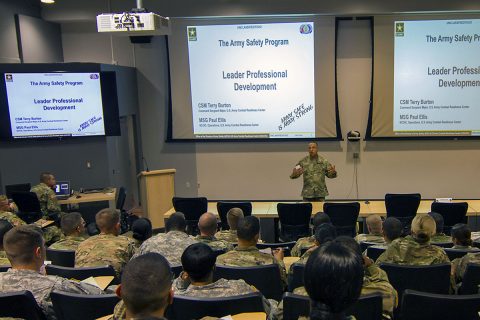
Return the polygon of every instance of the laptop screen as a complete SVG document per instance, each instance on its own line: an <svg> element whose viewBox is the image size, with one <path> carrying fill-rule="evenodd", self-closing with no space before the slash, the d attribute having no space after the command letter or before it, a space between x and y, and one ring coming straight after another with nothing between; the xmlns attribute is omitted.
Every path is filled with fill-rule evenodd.
<svg viewBox="0 0 480 320"><path fill-rule="evenodd" d="M57 181L57 183L55 186L55 194L58 196L63 196L70 195L70 183L67 181Z"/></svg>

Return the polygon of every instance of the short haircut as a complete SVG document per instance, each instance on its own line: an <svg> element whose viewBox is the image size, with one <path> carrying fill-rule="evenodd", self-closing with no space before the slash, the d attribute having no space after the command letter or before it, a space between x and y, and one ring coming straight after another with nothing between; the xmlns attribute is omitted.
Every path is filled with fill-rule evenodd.
<svg viewBox="0 0 480 320"><path fill-rule="evenodd" d="M240 208L238 208L234 207L236 208L231 208L227 213L227 221L229 226L231 230L236 230L238 227L238 223L240 219L244 218L244 214L242 209Z"/></svg>
<svg viewBox="0 0 480 320"><path fill-rule="evenodd" d="M240 220L238 224L237 233L237 237L240 239L248 241L253 241L253 240L257 234L258 235L260 231L260 226L258 218L253 216L247 216Z"/></svg>
<svg viewBox="0 0 480 320"><path fill-rule="evenodd" d="M3 240L6 233L13 228L13 226L9 221L4 219L0 219L0 247L3 248Z"/></svg>
<svg viewBox="0 0 480 320"><path fill-rule="evenodd" d="M318 146L318 143L315 141L311 141L307 144L316 144L314 145Z"/></svg>
<svg viewBox="0 0 480 320"><path fill-rule="evenodd" d="M76 212L71 212L63 215L61 219L61 228L63 233L68 236L75 232L78 226L80 226L82 222L82 217L80 213Z"/></svg>
<svg viewBox="0 0 480 320"><path fill-rule="evenodd" d="M362 256L347 246L336 241L332 241L324 244L314 250L307 261L304 274L305 282L305 288L311 300L311 308L310 319L343 319L342 316L347 309L356 302L360 295L362 287L364 272Z"/></svg>
<svg viewBox="0 0 480 320"><path fill-rule="evenodd" d="M457 223L452 227L451 232L451 237L459 242L460 245L465 246L470 246L474 243L473 242L471 238L471 231L467 224L461 223Z"/></svg>
<svg viewBox="0 0 480 320"><path fill-rule="evenodd" d="M132 223L131 229L133 233L133 238L140 241L144 241L151 237L152 235L152 225L150 220L146 218L139 218Z"/></svg>
<svg viewBox="0 0 480 320"><path fill-rule="evenodd" d="M325 213L321 212L317 212L313 218L312 217L312 222L314 229L324 223L331 223L331 220L329 216Z"/></svg>
<svg viewBox="0 0 480 320"><path fill-rule="evenodd" d="M361 248L359 244L354 238L347 236L338 236L337 238L333 240L335 242L343 245L350 248L352 250L360 255L362 255L362 253Z"/></svg>
<svg viewBox="0 0 480 320"><path fill-rule="evenodd" d="M401 221L398 219L394 217L387 217L383 223L383 231L385 235L385 237L389 239L388 240L392 241L402 236L403 229L403 225Z"/></svg>
<svg viewBox="0 0 480 320"><path fill-rule="evenodd" d="M34 261L34 253L37 247L43 248L44 244L43 235L36 228L29 225L23 225L10 229L5 235L3 241L4 249L9 260L14 267L20 265L28 264Z"/></svg>
<svg viewBox="0 0 480 320"><path fill-rule="evenodd" d="M411 227L411 231L416 241L420 243L424 243L429 241L431 237L435 234L436 226L435 220L428 214L417 214L412 221Z"/></svg>
<svg viewBox="0 0 480 320"><path fill-rule="evenodd" d="M119 223L120 219L119 210L115 209L106 208L101 210L96 214L95 218L97 226L100 231L108 230L109 231L114 229L117 223Z"/></svg>
<svg viewBox="0 0 480 320"><path fill-rule="evenodd" d="M320 244L322 244L326 242L334 240L337 236L336 228L330 223L323 223L316 228L315 233L315 240Z"/></svg>
<svg viewBox="0 0 480 320"><path fill-rule="evenodd" d="M165 226L166 232L173 231L185 231L186 226L186 222L184 214L180 212L174 212L169 218L166 222Z"/></svg>
<svg viewBox="0 0 480 320"><path fill-rule="evenodd" d="M121 281L121 297L124 302L127 309L134 315L148 316L149 314L166 307L168 304L168 296L170 291L173 278L168 261L161 255L157 253L150 252L139 256L129 261L123 270Z"/></svg>
<svg viewBox="0 0 480 320"><path fill-rule="evenodd" d="M436 233L443 233L444 223L444 219L442 215L436 212L429 212L428 215L429 215L434 219L436 226Z"/></svg>
<svg viewBox="0 0 480 320"><path fill-rule="evenodd" d="M205 212L200 218L198 224L199 229L201 233L204 233L210 236L212 236L216 233L217 229L217 219L216 217L213 213L209 212Z"/></svg>
<svg viewBox="0 0 480 320"><path fill-rule="evenodd" d="M6 195L0 195L0 211L4 210L6 211L10 211L9 205L9 201Z"/></svg>
<svg viewBox="0 0 480 320"><path fill-rule="evenodd" d="M371 214L366 218L366 222L368 226L370 231L375 234L381 234L382 230L382 221L380 216L376 214Z"/></svg>
<svg viewBox="0 0 480 320"><path fill-rule="evenodd" d="M184 251L181 257L182 266L184 271L188 273L189 277L194 281L203 281L207 279L213 271L214 266L216 261L216 256L214 252L211 247L204 243L196 243L187 247Z"/></svg>
<svg viewBox="0 0 480 320"><path fill-rule="evenodd" d="M45 183L49 180L51 176L52 176L54 175L50 172L43 172L41 173L39 178L40 182Z"/></svg>

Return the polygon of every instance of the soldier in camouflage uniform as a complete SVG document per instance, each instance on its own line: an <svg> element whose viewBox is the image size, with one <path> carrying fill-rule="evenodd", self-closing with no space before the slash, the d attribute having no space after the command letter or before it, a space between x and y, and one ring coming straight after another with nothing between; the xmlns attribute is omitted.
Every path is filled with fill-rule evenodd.
<svg viewBox="0 0 480 320"><path fill-rule="evenodd" d="M258 218L252 216L248 216L239 221L237 232L238 240L238 246L228 252L217 257L217 265L236 266L240 266L244 267L253 266L273 264L277 264L279 268L282 281L285 286L287 283L285 266L283 260L283 250L279 249L274 251L273 255L261 252L259 250L256 246L259 237L260 227Z"/></svg>
<svg viewBox="0 0 480 320"><path fill-rule="evenodd" d="M237 230L238 221L244 217L244 215L242 209L238 208L231 208L227 213L227 222L229 226L229 230L223 230L216 233L215 236L218 240L222 240L227 241L231 243L237 243L238 239L237 238L236 230Z"/></svg>
<svg viewBox="0 0 480 320"><path fill-rule="evenodd" d="M192 244L198 242L193 238L185 233L186 223L183 213L179 212L174 212L167 221L165 226L166 230L166 234L159 234L145 241L136 252L135 257L150 252L155 252L160 254L166 258L170 265L176 266L181 264L180 258L185 248Z"/></svg>
<svg viewBox="0 0 480 320"><path fill-rule="evenodd" d="M6 253L13 267L6 272L0 273L0 293L24 290L31 291L38 304L48 319L56 319L50 296L51 291L60 291L69 293L86 294L100 294L103 292L96 287L87 284L83 284L65 279L60 277L42 274L40 271L44 263L45 248L44 241L41 234L33 228L29 226L20 226L14 228L7 232L4 241ZM21 242L22 246L17 245Z"/></svg>
<svg viewBox="0 0 480 320"><path fill-rule="evenodd" d="M300 257L301 255L302 250L310 248L314 246L315 244L315 231L318 226L324 223L330 223L331 221L328 215L322 212L317 212L312 219L313 229L314 235L313 235L309 237L305 237L298 239L291 251L291 256Z"/></svg>
<svg viewBox="0 0 480 320"><path fill-rule="evenodd" d="M54 191L53 190L54 186L56 185L56 181L54 175L47 172L45 172L40 175L40 184L32 187L30 191L36 193L40 204L41 211L44 217L44 218L48 218L51 214L61 215L61 209Z"/></svg>
<svg viewBox="0 0 480 320"><path fill-rule="evenodd" d="M451 262L443 249L437 246L430 244L430 237L435 233L436 227L434 219L430 216L426 214L417 214L412 222L411 229L412 234L404 238L400 238L393 241L386 250L379 257L376 262L378 264L384 262L406 265L430 265Z"/></svg>
<svg viewBox="0 0 480 320"><path fill-rule="evenodd" d="M10 265L10 263L8 259L5 250L4 252L3 243L4 235L10 230L14 227L9 221L0 219L0 265Z"/></svg>
<svg viewBox="0 0 480 320"><path fill-rule="evenodd" d="M82 242L86 239L85 228L85 222L80 213L76 212L71 212L63 215L61 219L61 228L65 236L65 239L58 241L49 246L51 249L62 250L76 250L81 242Z"/></svg>
<svg viewBox="0 0 480 320"><path fill-rule="evenodd" d="M111 265L115 270L118 277L121 273L123 268L131 258L135 252L135 247L133 241L127 237L119 236L120 226L119 212L114 209L103 209L96 214L96 223L100 231L99 235L93 236L80 243L76 251L75 258L75 267L87 267Z"/></svg>
<svg viewBox="0 0 480 320"><path fill-rule="evenodd" d="M452 241L451 237L443 233L444 225L444 221L443 216L438 213L434 212L430 212L429 215L435 220L436 226L436 230L435 234L431 237L430 242L433 243L447 243L452 242Z"/></svg>
<svg viewBox="0 0 480 320"><path fill-rule="evenodd" d="M329 178L333 178L337 177L337 173L334 166L333 166L324 158L318 155L318 146L316 142L311 142L308 146L309 155L298 162L290 176L291 179L295 179L299 177L303 174L303 187L301 195L305 201L324 201L326 196L328 195L328 190L325 181L325 175Z"/></svg>
<svg viewBox="0 0 480 320"><path fill-rule="evenodd" d="M199 220L198 226L200 233L195 239L200 242L204 243L210 246L214 250L221 250L225 252L229 251L233 249L233 245L227 241L223 240L216 239L214 235L217 229L217 218L213 213L207 212L202 215Z"/></svg>
<svg viewBox="0 0 480 320"><path fill-rule="evenodd" d="M454 259L452 263L452 274L453 274L455 278L455 282L458 283L462 282L468 263L470 263L480 265L480 252L476 252L472 253L469 253L464 256L461 258Z"/></svg>
<svg viewBox="0 0 480 320"><path fill-rule="evenodd" d="M366 219L366 223L369 234L360 234L355 237L355 239L358 243L365 242L370 242L382 244L385 243L382 226L382 221L380 216L375 214L371 214Z"/></svg>

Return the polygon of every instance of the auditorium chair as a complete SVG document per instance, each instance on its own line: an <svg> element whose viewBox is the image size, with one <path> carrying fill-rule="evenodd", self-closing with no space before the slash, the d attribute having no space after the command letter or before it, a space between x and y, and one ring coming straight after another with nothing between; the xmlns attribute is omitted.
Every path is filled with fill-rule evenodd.
<svg viewBox="0 0 480 320"><path fill-rule="evenodd" d="M480 249L476 250L470 250L458 249L448 248L444 248L444 250L448 256L450 260L451 261L452 261L457 258L461 258L465 255L469 253L476 253L480 252Z"/></svg>
<svg viewBox="0 0 480 320"><path fill-rule="evenodd" d="M431 211L438 213L443 217L444 221L444 225L443 232L448 235L450 235L451 229L455 224L460 223L467 223L466 215L468 210L468 203L466 202L449 203L437 202L432 202L431 207Z"/></svg>
<svg viewBox="0 0 480 320"><path fill-rule="evenodd" d="M9 265L0 265L0 272L5 272L12 267Z"/></svg>
<svg viewBox="0 0 480 320"><path fill-rule="evenodd" d="M291 253L291 250L294 246L296 242L295 241L291 241L291 242L270 243L257 243L256 247L261 250L262 249L264 249L269 248L273 250L277 248L282 248L284 253L284 256L291 256L290 251Z"/></svg>
<svg viewBox="0 0 480 320"><path fill-rule="evenodd" d="M17 213L18 216L28 224L32 223L36 221L42 217L42 214L39 201L37 195L33 192L16 192L12 194L12 198L19 210Z"/></svg>
<svg viewBox="0 0 480 320"><path fill-rule="evenodd" d="M438 294L428 293L412 290L405 290L402 300L400 315L400 320L414 320L437 319L447 320L468 319L470 320L479 319L480 303L480 294L468 295L458 295Z"/></svg>
<svg viewBox="0 0 480 320"><path fill-rule="evenodd" d="M312 212L312 203L277 203L277 211L280 223L280 240L283 242L297 241L300 237L306 237L311 235L310 228L310 220Z"/></svg>
<svg viewBox="0 0 480 320"><path fill-rule="evenodd" d="M292 265L290 269L290 273L288 275L288 290L289 292L293 292L296 288L304 286L304 278L305 264L297 263L292 264Z"/></svg>
<svg viewBox="0 0 480 320"><path fill-rule="evenodd" d="M197 235L199 232L198 227L198 223L200 216L208 210L208 203L207 198L203 197L188 198L174 197L173 196L172 201L174 209L178 212L182 212L185 216L186 221L187 225L187 233L191 235Z"/></svg>
<svg viewBox="0 0 480 320"><path fill-rule="evenodd" d="M475 294L479 293L480 279L480 265L472 263L468 263L466 269L465 273L463 276L463 280L458 290L458 294L462 295Z"/></svg>
<svg viewBox="0 0 480 320"><path fill-rule="evenodd" d="M236 207L242 209L244 217L249 216L251 215L252 211L252 203L250 202L232 202L220 201L218 202L217 203L217 211L219 215L221 222L221 229L224 230L229 230L229 226L227 220L227 214L229 210Z"/></svg>
<svg viewBox="0 0 480 320"><path fill-rule="evenodd" d="M367 256L374 261L376 261L380 255L387 249L373 246L369 246L367 249Z"/></svg>
<svg viewBox="0 0 480 320"><path fill-rule="evenodd" d="M13 199L12 197L13 193L20 192L30 192L31 186L31 184L29 183L24 183L22 184L17 184L9 185L5 185L5 195L6 195L8 199Z"/></svg>
<svg viewBox="0 0 480 320"><path fill-rule="evenodd" d="M90 277L105 276L113 276L112 284L118 284L120 279L117 279L113 267L109 266L85 267L72 268L53 265L45 265L47 275L54 275L62 277L68 279L75 279L81 281L85 279Z"/></svg>
<svg viewBox="0 0 480 320"><path fill-rule="evenodd" d="M404 227L403 231L404 235L410 234L410 229L411 223L417 212L421 200L421 196L419 193L405 194L393 194L387 193L385 196L385 205L386 209L387 217L394 217L400 220Z"/></svg>
<svg viewBox="0 0 480 320"><path fill-rule="evenodd" d="M45 320L46 318L31 292L24 290L24 291L5 293L0 293L0 317L5 317L25 319L32 320Z"/></svg>
<svg viewBox="0 0 480 320"><path fill-rule="evenodd" d="M121 300L116 294L106 294L94 295L70 293L55 291L50 294L55 314L58 320L74 320L95 319L112 314L116 304Z"/></svg>
<svg viewBox="0 0 480 320"><path fill-rule="evenodd" d="M59 250L50 248L46 248L46 260L51 261L51 264L54 265L73 268L75 264L75 251L73 250Z"/></svg>
<svg viewBox="0 0 480 320"><path fill-rule="evenodd" d="M324 202L323 209L324 213L330 217L331 223L335 226L338 236L343 235L353 237L355 237L357 232L356 229L357 220L359 215L360 209L360 204L357 202L344 203Z"/></svg>
<svg viewBox="0 0 480 320"><path fill-rule="evenodd" d="M173 303L166 309L166 317L170 320L199 319L206 316L215 317L222 317L228 315L232 315L249 312L264 312L263 300L261 292L254 292L243 295L230 297L210 298L186 297L188 296L175 295L173 299Z"/></svg>

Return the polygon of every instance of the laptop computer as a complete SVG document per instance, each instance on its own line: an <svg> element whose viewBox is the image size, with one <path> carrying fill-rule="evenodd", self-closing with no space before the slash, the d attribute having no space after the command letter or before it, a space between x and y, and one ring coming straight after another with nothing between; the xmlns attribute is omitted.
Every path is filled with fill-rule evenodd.
<svg viewBox="0 0 480 320"><path fill-rule="evenodd" d="M70 183L67 181L57 181L57 184L55 185L55 189L54 189L57 199L62 200L68 199L69 198L71 194Z"/></svg>

